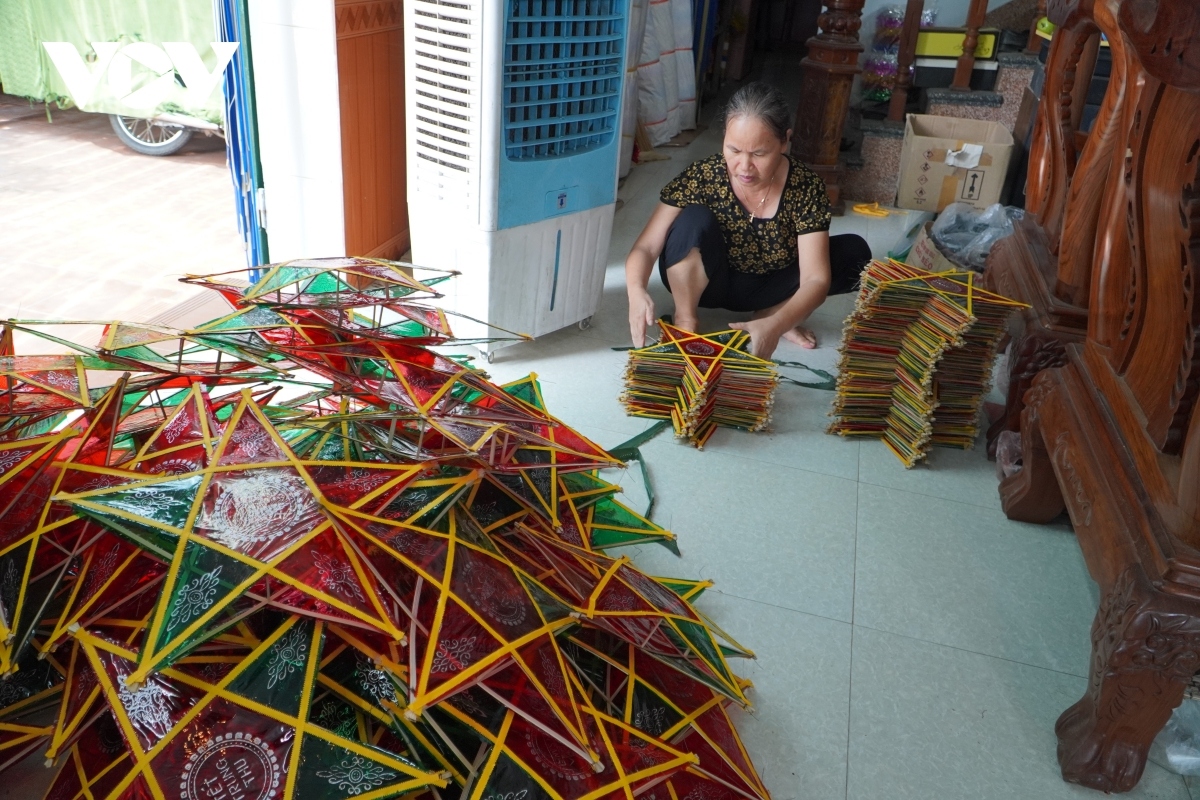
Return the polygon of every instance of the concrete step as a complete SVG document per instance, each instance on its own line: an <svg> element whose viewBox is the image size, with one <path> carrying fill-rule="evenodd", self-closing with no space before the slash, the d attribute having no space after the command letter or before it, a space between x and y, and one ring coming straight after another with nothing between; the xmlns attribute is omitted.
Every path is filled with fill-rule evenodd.
<svg viewBox="0 0 1200 800"><path fill-rule="evenodd" d="M859 153L844 157L846 167L842 187L842 197L858 202L877 202L890 205L895 199L901 150L903 142L904 123L864 119L860 122L861 138L861 148Z"/></svg>

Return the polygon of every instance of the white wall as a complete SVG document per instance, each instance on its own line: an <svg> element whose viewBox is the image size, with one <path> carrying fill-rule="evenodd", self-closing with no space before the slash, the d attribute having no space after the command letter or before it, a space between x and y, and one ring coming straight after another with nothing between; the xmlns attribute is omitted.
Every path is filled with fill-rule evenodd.
<svg viewBox="0 0 1200 800"><path fill-rule="evenodd" d="M249 0L249 19L263 176L266 199L269 256L275 262L296 258L345 255L343 188L334 0Z"/></svg>

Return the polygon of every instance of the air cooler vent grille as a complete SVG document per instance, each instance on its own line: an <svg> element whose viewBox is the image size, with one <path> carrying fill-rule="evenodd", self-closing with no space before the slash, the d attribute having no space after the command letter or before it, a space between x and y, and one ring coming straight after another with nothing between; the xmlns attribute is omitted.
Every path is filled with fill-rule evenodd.
<svg viewBox="0 0 1200 800"><path fill-rule="evenodd" d="M503 105L504 117L504 141L507 157L514 160L539 159L576 154L609 144L617 133L620 96L624 30L623 3L618 0L508 0L505 28Z"/></svg>
<svg viewBox="0 0 1200 800"><path fill-rule="evenodd" d="M477 122L478 110L477 74L480 25L477 3L446 0L413 0L415 50L412 66L415 89L418 126L413 132L417 157L437 168L448 168L454 174L468 174L477 171L478 143L472 132Z"/></svg>

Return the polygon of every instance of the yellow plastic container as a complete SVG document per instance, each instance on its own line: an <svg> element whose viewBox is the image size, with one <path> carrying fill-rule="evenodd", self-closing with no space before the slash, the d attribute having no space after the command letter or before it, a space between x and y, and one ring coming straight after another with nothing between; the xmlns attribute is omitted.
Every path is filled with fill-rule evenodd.
<svg viewBox="0 0 1200 800"><path fill-rule="evenodd" d="M959 57L962 53L963 44L966 34L965 30L960 28L927 28L919 31L916 48L916 55L928 57ZM994 58L999 31L995 29L982 29L979 33L975 54L975 58L986 59Z"/></svg>

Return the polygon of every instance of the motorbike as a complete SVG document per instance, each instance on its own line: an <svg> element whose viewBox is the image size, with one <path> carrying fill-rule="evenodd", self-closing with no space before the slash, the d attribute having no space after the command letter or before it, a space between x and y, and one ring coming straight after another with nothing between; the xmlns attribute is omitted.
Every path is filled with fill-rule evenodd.
<svg viewBox="0 0 1200 800"><path fill-rule="evenodd" d="M110 114L110 122L114 131L123 144L138 153L154 156L168 156L176 153L186 146L196 133L224 138L223 127L207 121L181 115L160 114L153 118L141 118Z"/></svg>

